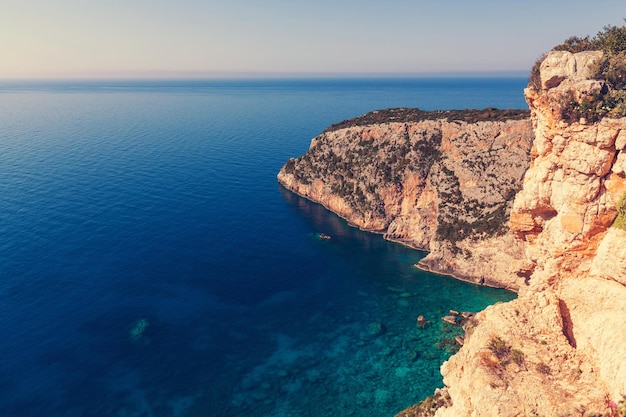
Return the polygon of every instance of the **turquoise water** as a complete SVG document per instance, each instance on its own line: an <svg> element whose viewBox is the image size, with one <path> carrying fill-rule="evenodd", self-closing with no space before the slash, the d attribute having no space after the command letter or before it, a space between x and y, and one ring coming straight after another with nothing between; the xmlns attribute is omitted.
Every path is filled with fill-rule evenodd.
<svg viewBox="0 0 626 417"><path fill-rule="evenodd" d="M449 340L458 332L440 321L449 309L475 311L514 296L504 291L478 287L416 270L412 265L425 255L347 226L345 222L319 206L283 190L276 182L276 173L288 158L305 153L311 138L332 123L376 109L391 107L417 107L428 109L501 107L526 108L521 92L526 80L348 80L0 83L0 340L0 411L6 416L391 416L428 395L442 383L438 368L453 350ZM422 314L432 323L422 330L416 326L416 317ZM332 236L330 240L319 239L320 232Z"/></svg>

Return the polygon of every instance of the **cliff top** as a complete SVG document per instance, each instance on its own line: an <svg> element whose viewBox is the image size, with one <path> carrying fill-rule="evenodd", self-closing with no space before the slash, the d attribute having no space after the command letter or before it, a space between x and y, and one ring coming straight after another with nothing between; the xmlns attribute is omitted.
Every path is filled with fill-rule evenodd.
<svg viewBox="0 0 626 417"><path fill-rule="evenodd" d="M587 122L599 122L603 117L614 118L626 117L626 27L607 26L594 37L570 37L562 44L556 46L537 60L531 71L528 88L542 95L551 96L552 106L560 115L561 120L571 123L583 119Z"/></svg>
<svg viewBox="0 0 626 417"><path fill-rule="evenodd" d="M419 122L429 120L463 121L469 123L473 123L481 121L495 121L518 120L529 118L530 114L529 110L521 110L513 109L503 110L494 108L457 110L448 110L426 111L415 108L392 108L389 109L373 111L357 117L339 122L328 127L325 132L334 131L350 127L362 126L395 122L403 123L408 122Z"/></svg>

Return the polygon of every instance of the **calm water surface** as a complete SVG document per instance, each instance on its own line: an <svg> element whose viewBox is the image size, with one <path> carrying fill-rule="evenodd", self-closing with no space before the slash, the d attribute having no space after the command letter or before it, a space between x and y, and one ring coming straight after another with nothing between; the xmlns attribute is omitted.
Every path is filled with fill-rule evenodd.
<svg viewBox="0 0 626 417"><path fill-rule="evenodd" d="M305 153L311 138L331 124L378 108L417 107L427 110L461 108L527 108L522 95L525 79L423 79L419 80L321 80L118 82L0 82L0 405L2 416L222 416L391 416L442 386L439 366L452 352L449 340L456 333L439 322L449 309L476 311L514 296L504 291L478 287L415 270L412 265L425 255L347 226L345 222L319 206L283 190L276 182L276 174L286 159ZM421 313L433 322L427 329L417 329L415 319ZM333 236L331 240L319 240L319 232Z"/></svg>

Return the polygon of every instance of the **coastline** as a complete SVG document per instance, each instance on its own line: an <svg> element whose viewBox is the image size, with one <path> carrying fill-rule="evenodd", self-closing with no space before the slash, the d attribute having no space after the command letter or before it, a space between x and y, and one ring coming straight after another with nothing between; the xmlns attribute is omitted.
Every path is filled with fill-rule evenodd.
<svg viewBox="0 0 626 417"><path fill-rule="evenodd" d="M529 163L531 145L533 138L531 122L525 112L492 109L448 112L440 111L425 112L418 109L388 109L373 112L340 123L313 138L308 151L299 157L289 159L277 174L278 182L289 191L321 205L360 230L383 235L386 240L427 253L420 266L425 271L448 276L465 282L517 292L523 283L516 273L523 257L517 244L509 238L500 239L501 234L506 234L509 210ZM467 117L473 121L458 120ZM474 121L478 118L493 119Z"/></svg>
<svg viewBox="0 0 626 417"><path fill-rule="evenodd" d="M345 217L334 211L326 205L318 201L316 201L296 191L289 188L279 181L279 186L288 191L315 204L318 204L330 212L344 220L349 226L362 231L375 234L382 235L384 240L394 243L399 244L416 251L427 254L419 261L413 265L416 269L437 275L450 277L460 281L483 287L502 289L516 294L519 292L507 286L499 285L497 281L484 276L484 282L480 283L468 276L452 272L445 272L435 269L422 263L422 259L426 258L430 252L413 244L407 240L396 239L385 237L385 230L374 230L362 228L352 223Z"/></svg>
<svg viewBox="0 0 626 417"><path fill-rule="evenodd" d="M497 281L484 277L484 283L477 282L469 277L451 272L441 272L435 269L430 268L428 265L424 265L420 260L418 263L414 264L414 267L420 270L438 275L451 277L460 281L466 282L472 284L483 287L487 287L501 289L517 294L520 292L506 286L498 285Z"/></svg>

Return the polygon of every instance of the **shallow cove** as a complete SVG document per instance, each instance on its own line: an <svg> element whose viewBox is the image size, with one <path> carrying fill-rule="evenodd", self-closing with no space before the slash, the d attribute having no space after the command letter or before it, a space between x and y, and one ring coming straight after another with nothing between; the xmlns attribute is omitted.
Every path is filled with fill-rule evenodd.
<svg viewBox="0 0 626 417"><path fill-rule="evenodd" d="M308 237L314 240L326 257L333 259L336 270L328 272L325 285L333 288L333 296L321 302L318 309L306 322L308 330L290 339L278 340L276 349L268 360L270 367L281 369L281 359L283 368L292 369L288 374L299 388L304 390L304 398L296 396L290 400L291 406L300 403L301 414L284 414L313 416L332 415L341 409L341 415L375 416L392 415L420 400L442 385L439 367L456 349L453 338L463 332L459 327L448 325L441 320L451 310L476 312L493 303L511 301L516 294L499 289L482 287L416 269L413 265L426 254L383 239L382 235L365 232L349 226L345 221L321 206L280 187L281 192L287 203L303 217L311 227ZM284 374L279 370L274 373L264 366L265 376L254 374L261 381L273 380L278 387ZM315 331L317 342L300 344L298 340L305 341L309 330ZM425 328L418 327L415 320L421 314L430 322ZM329 240L319 238L319 233L330 236ZM326 409L317 407L324 404Z"/></svg>

